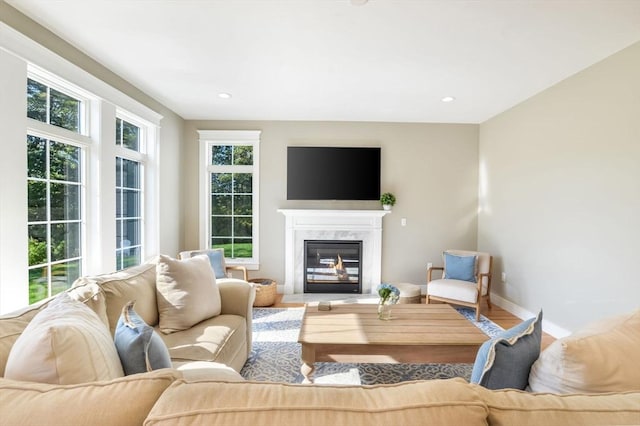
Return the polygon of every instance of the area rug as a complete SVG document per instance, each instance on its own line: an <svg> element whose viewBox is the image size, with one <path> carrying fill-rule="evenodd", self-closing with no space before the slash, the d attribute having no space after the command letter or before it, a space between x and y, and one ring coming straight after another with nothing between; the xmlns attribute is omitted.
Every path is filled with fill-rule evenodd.
<svg viewBox="0 0 640 426"><path fill-rule="evenodd" d="M297 340L303 314L305 308L253 308L253 341L252 352L240 373L246 380L292 383L301 383L303 379L300 369L300 357L301 347ZM449 364L418 364L410 363L402 364L358 363L333 363L317 362L314 374L314 383L325 384L374 384L395 383L413 380L442 379L460 377L468 380L471 374L472 364L461 363ZM491 338L503 329L482 315L480 322L476 323L474 310L466 308L455 308L464 316L471 321Z"/></svg>

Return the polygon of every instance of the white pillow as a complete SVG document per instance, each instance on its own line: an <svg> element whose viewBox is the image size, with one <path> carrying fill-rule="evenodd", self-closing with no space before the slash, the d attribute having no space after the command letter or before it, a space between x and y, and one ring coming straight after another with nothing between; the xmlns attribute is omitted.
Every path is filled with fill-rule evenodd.
<svg viewBox="0 0 640 426"><path fill-rule="evenodd" d="M156 280L158 309L159 315L159 327L161 331L167 334L177 331L188 329L200 322L221 314L221 298L213 270L206 255L201 255L181 260L175 259L161 254L156 267L157 276Z"/></svg>
<svg viewBox="0 0 640 426"><path fill-rule="evenodd" d="M567 393L582 393L586 394L633 391L640 391L640 369L638 365L640 358L640 310L631 313L608 318L594 322L571 335L555 341L541 353L539 358L532 366L529 377L529 390L536 392Z"/></svg>
<svg viewBox="0 0 640 426"><path fill-rule="evenodd" d="M80 302L71 299L68 294L62 293L57 297L44 309L35 316L16 341L9 354L4 377L9 379L54 384L77 384L101 380L111 380L124 375L116 349L108 329L95 312Z"/></svg>

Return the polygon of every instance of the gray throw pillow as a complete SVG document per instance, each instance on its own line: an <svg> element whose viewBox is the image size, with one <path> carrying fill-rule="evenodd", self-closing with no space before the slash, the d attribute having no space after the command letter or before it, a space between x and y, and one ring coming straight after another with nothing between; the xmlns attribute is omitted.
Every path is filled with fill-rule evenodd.
<svg viewBox="0 0 640 426"><path fill-rule="evenodd" d="M144 321L134 310L134 301L130 301L124 306L116 327L114 339L116 347L125 375L147 372L158 369L172 367L170 356L167 348L161 337L148 325Z"/></svg>
<svg viewBox="0 0 640 426"><path fill-rule="evenodd" d="M531 367L540 355L541 339L542 310L537 316L501 333L481 346L477 354L471 377L470 382L479 384L489 389L499 389L510 388L524 390L527 386Z"/></svg>

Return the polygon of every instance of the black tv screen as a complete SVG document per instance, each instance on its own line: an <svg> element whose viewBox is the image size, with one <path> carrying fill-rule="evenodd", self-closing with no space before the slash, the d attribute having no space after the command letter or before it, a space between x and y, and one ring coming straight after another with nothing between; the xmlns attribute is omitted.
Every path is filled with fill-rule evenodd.
<svg viewBox="0 0 640 426"><path fill-rule="evenodd" d="M287 153L287 200L378 200L380 196L380 181L381 149L377 147L314 147L290 146Z"/></svg>

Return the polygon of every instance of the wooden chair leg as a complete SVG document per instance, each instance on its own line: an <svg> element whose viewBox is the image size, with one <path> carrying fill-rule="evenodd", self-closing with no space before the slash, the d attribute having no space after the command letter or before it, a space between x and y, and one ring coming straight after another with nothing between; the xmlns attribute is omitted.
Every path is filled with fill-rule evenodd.
<svg viewBox="0 0 640 426"><path fill-rule="evenodd" d="M480 318L480 307L479 303L476 307L476 322L479 322Z"/></svg>
<svg viewBox="0 0 640 426"><path fill-rule="evenodd" d="M492 305L490 299L490 298L491 297L487 296L486 300L489 311L490 310L492 309Z"/></svg>

